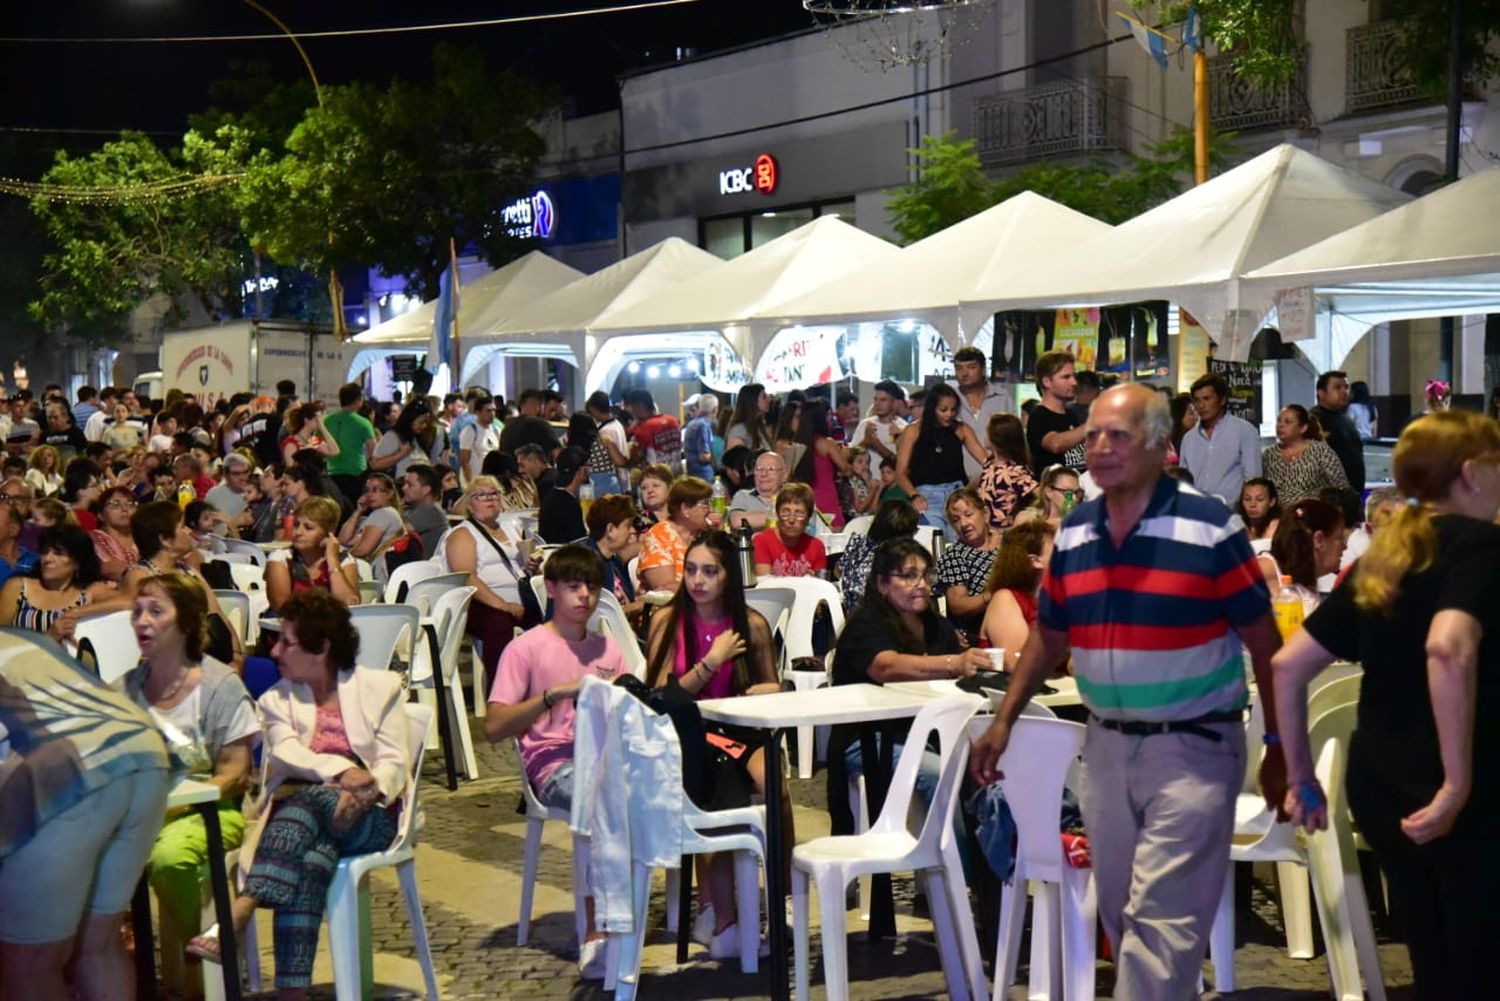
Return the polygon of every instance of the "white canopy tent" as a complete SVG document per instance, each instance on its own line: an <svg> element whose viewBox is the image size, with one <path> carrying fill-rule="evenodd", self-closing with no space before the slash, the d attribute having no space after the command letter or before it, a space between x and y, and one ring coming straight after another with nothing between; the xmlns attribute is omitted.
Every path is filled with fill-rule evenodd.
<svg viewBox="0 0 1500 1001"><path fill-rule="evenodd" d="M673 236L599 271L560 287L509 315L496 326L463 340L462 382L468 383L495 354L560 358L587 373L596 350L593 329L640 302L704 276L725 265L719 258Z"/></svg>
<svg viewBox="0 0 1500 1001"><path fill-rule="evenodd" d="M1495 206L1500 205L1500 170L1487 170L1466 178L1251 272L1243 282L1245 300L1271 307L1279 290L1313 289L1316 337L1299 345L1326 368L1338 368L1356 343L1375 325L1394 320L1500 312L1500 230L1494 223Z"/></svg>
<svg viewBox="0 0 1500 1001"><path fill-rule="evenodd" d="M532 252L460 288L457 324L461 348L466 337L487 327L534 299L582 277L582 272L557 261L539 250ZM351 338L355 346L347 377L352 380L383 358L398 354L425 353L430 342L436 306L435 299Z"/></svg>
<svg viewBox="0 0 1500 1001"><path fill-rule="evenodd" d="M1030 268L992 277L978 293L961 304L961 327L972 338L997 310L1095 306L1164 299L1182 304L1217 341L1221 357L1244 361L1263 312L1242 309L1240 279L1251 270L1378 215L1408 199L1405 194L1291 146L1282 144L1073 249L1039 258Z"/></svg>
<svg viewBox="0 0 1500 1001"><path fill-rule="evenodd" d="M898 251L896 255L831 281L754 317L754 324L782 328L797 325L844 325L873 320L924 322L937 329L954 349L960 344L958 302L973 297L989 275L1004 277L1043 255L1070 249L1113 228L1108 225L1032 192L1024 192Z"/></svg>
<svg viewBox="0 0 1500 1001"><path fill-rule="evenodd" d="M885 264L899 256L900 249L833 216L822 216L728 262L687 286L649 299L594 326L592 332L603 342L631 335L655 336L671 332L721 335L735 350L748 368L752 368L778 327L755 319L760 315L779 311L780 304L801 296L839 277ZM714 388L734 389L728 382L718 385Z"/></svg>

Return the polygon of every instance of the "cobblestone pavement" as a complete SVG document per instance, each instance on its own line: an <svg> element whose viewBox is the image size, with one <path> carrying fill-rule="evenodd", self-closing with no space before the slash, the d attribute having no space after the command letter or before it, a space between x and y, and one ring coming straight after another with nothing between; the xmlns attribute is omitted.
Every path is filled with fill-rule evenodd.
<svg viewBox="0 0 1500 1001"><path fill-rule="evenodd" d="M516 946L525 822L516 812L520 777L512 744L490 748L473 720L481 777L450 793L442 785L441 753L428 753L420 788L426 819L417 854L419 880L439 984L445 998L605 998L610 995L577 977L572 910L570 849L562 824L546 825L529 945ZM947 998L929 921L911 916L911 882L897 877L898 939L867 944L859 933L849 939L852 999ZM1274 897L1257 880L1249 906L1240 907L1236 960L1239 991L1224 997L1318 1001L1328 996L1329 983L1321 946L1313 960L1289 960ZM658 876L652 907L652 933L644 953L641 997L697 1000L766 997L766 975L742 975L736 963L711 963L700 946L687 966L676 967L673 945L663 930L662 880ZM371 902L377 994L382 997L421 996L422 977L413 953L402 899L392 872L383 869L372 879ZM811 781L791 781L799 838L828 832L822 772ZM1413 998L1406 950L1381 936L1380 951L1385 981L1393 1000ZM315 970L316 996L332 997L326 938ZM260 943L269 988L270 938L268 919L262 915ZM1112 966L1099 962L1098 996L1110 996ZM817 961L820 948L814 931L813 998L823 998ZM1018 982L1026 983L1027 948L1023 945ZM988 968L995 943L980 940ZM1010 997L1025 998L1024 988L1015 987ZM851 930L857 929L858 914L850 912Z"/></svg>

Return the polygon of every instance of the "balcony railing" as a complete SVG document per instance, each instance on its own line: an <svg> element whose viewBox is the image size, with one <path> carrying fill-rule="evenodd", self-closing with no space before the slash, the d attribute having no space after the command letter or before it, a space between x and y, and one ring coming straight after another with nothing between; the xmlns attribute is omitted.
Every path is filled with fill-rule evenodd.
<svg viewBox="0 0 1500 1001"><path fill-rule="evenodd" d="M1052 83L975 99L974 128L978 153L986 166L1010 164L1047 157L1072 155L1122 149L1124 78L1114 77Z"/></svg>
<svg viewBox="0 0 1500 1001"><path fill-rule="evenodd" d="M1349 28L1347 32L1346 79L1346 108L1350 113L1408 103L1421 96L1400 51L1400 40L1405 22L1386 20Z"/></svg>
<svg viewBox="0 0 1500 1001"><path fill-rule="evenodd" d="M1300 67L1289 81L1270 87L1263 87L1244 78L1234 70L1232 56L1222 55L1209 59L1210 122L1215 129L1223 131L1241 131L1267 128L1304 126L1310 118L1306 98L1305 70Z"/></svg>

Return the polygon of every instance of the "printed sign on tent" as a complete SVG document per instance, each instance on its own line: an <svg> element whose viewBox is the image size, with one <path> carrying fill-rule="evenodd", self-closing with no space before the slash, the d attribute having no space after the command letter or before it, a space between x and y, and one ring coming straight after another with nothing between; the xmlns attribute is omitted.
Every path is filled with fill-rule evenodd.
<svg viewBox="0 0 1500 1001"><path fill-rule="evenodd" d="M781 331L768 346L757 370L755 381L764 385L768 391L778 392L835 382L848 377L839 359L839 342L843 332L839 327L812 327L808 328L791 328Z"/></svg>
<svg viewBox="0 0 1500 1001"><path fill-rule="evenodd" d="M1094 370L1096 366L1100 312L1098 308L1085 308L1066 308L1058 310L1052 345L1052 349L1067 351L1073 355L1078 370Z"/></svg>
<svg viewBox="0 0 1500 1001"><path fill-rule="evenodd" d="M1177 392L1189 392L1193 382L1208 371L1208 360L1211 344L1208 334L1185 309L1179 309L1179 332L1176 343Z"/></svg>

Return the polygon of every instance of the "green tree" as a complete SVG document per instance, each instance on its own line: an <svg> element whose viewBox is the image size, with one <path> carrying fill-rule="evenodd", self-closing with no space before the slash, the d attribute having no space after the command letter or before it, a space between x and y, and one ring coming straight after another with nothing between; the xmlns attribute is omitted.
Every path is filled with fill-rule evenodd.
<svg viewBox="0 0 1500 1001"><path fill-rule="evenodd" d="M53 247L43 258L43 269L29 313L34 320L88 340L107 340L130 309L156 294L196 296L211 314L236 309L245 247L229 185L156 196L104 202L34 198L31 211ZM75 188L117 188L220 173L246 160L245 149L228 133L211 144L190 133L180 148L168 152L138 133L126 133L92 153L74 158L60 151L42 180Z"/></svg>
<svg viewBox="0 0 1500 1001"><path fill-rule="evenodd" d="M1302 62L1306 46L1303 30L1304 9L1308 0L1130 0L1146 19L1159 24L1173 24L1185 20L1189 6L1197 5L1205 34L1219 50L1232 55L1236 71L1248 80L1267 86L1283 83L1293 76ZM1449 19L1453 0L1385 0L1381 13L1403 24L1401 39L1403 55L1417 84L1435 97L1445 90L1449 59ZM1500 34L1500 5L1488 0L1466 0L1462 6L1463 62L1470 80L1487 81L1500 69L1500 60L1488 47Z"/></svg>
<svg viewBox="0 0 1500 1001"><path fill-rule="evenodd" d="M1118 224L1181 193L1193 171L1193 136L1189 130L1178 130L1148 149L1147 156L1126 155L1117 160L1097 159L1082 163L1035 162L995 181L985 174L971 140L957 141L952 132L939 137L924 137L920 147L911 151L921 162L920 178L915 183L894 191L887 207L891 222L904 244L914 242L1022 192L1031 191L1106 222ZM1217 172L1227 166L1229 134L1210 133L1210 172Z"/></svg>
<svg viewBox="0 0 1500 1001"><path fill-rule="evenodd" d="M491 264L501 265L529 248L500 225L500 208L528 192L545 143L531 125L550 107L545 93L511 74L490 72L478 52L441 45L434 50L434 79L423 85L394 80L384 91L362 83L323 88L323 106L310 109L286 141L286 154L251 168L241 189L244 224L253 241L279 261L295 261L323 275L342 264L361 263L379 266L387 274L408 276L410 287L424 296L436 295L439 276L449 261L449 241L477 247Z"/></svg>

